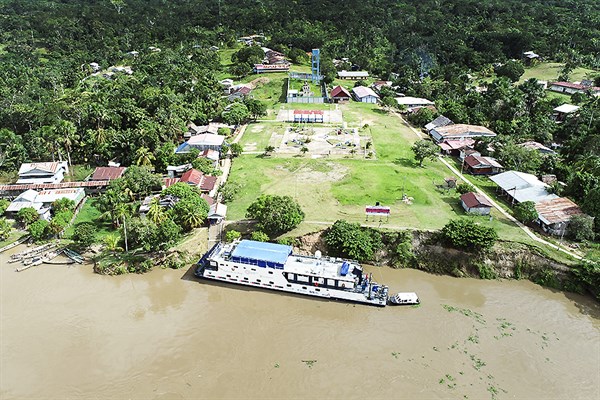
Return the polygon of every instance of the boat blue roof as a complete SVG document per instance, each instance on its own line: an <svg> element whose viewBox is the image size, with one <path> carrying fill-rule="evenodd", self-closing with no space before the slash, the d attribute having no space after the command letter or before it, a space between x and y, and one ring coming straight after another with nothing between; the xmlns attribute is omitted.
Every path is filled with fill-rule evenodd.
<svg viewBox="0 0 600 400"><path fill-rule="evenodd" d="M231 255L233 257L265 261L284 265L287 259L292 252L292 247L288 245L285 245L247 240L242 240L235 248Z"/></svg>

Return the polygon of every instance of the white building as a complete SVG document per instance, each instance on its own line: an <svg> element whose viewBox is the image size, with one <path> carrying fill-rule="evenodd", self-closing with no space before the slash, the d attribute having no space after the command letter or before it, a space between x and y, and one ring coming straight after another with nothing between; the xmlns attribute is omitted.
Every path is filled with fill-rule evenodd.
<svg viewBox="0 0 600 400"><path fill-rule="evenodd" d="M20 168L18 174L19 174L19 178L16 183L21 184L32 184L55 183L60 183L64 179L64 175L68 172L68 163L65 161L61 162L30 163L23 163Z"/></svg>
<svg viewBox="0 0 600 400"><path fill-rule="evenodd" d="M359 86L352 89L352 94L355 100L360 102L367 103L377 103L380 97L370 88L363 86Z"/></svg>
<svg viewBox="0 0 600 400"><path fill-rule="evenodd" d="M225 137L221 135L213 134L198 134L200 135L193 136L186 142L182 144L176 149L176 153L180 154L189 152L192 148L196 148L201 151L208 150L213 150L220 151L220 150L224 143Z"/></svg>
<svg viewBox="0 0 600 400"><path fill-rule="evenodd" d="M418 107L422 107L434 105L434 102L427 99L407 96L403 97L399 97L395 98L395 99L399 106L405 106L409 111L414 108Z"/></svg>
<svg viewBox="0 0 600 400"><path fill-rule="evenodd" d="M338 77L341 79L360 80L369 78L369 73L366 71L347 71L343 70L338 72Z"/></svg>
<svg viewBox="0 0 600 400"><path fill-rule="evenodd" d="M485 127L476 125L460 124L454 124L441 127L437 127L430 130L429 133L434 140L438 143L450 139L457 139L481 137L494 137L497 135L492 131Z"/></svg>

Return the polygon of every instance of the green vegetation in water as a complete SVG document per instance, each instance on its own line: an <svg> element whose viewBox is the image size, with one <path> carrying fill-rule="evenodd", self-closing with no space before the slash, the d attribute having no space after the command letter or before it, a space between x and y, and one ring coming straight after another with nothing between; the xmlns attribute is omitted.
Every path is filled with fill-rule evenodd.
<svg viewBox="0 0 600 400"><path fill-rule="evenodd" d="M318 360L302 360L302 362L306 364L309 368L312 368L313 366L317 361Z"/></svg>
<svg viewBox="0 0 600 400"><path fill-rule="evenodd" d="M458 312L463 315L473 319L484 326L486 324L486 322L482 315L478 313L468 309L465 309L448 305L445 304L441 306L449 312Z"/></svg>

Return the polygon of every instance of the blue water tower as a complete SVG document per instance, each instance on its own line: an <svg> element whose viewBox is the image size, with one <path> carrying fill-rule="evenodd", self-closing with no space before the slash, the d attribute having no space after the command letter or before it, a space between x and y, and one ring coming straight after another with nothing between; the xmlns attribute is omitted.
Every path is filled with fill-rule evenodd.
<svg viewBox="0 0 600 400"><path fill-rule="evenodd" d="M311 67L312 71L312 80L313 82L318 84L320 80L320 50L318 49L312 49Z"/></svg>

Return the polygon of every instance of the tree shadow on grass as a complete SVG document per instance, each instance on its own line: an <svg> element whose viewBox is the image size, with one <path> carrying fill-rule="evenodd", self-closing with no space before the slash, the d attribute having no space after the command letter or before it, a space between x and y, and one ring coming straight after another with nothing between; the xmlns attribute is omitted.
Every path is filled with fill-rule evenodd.
<svg viewBox="0 0 600 400"><path fill-rule="evenodd" d="M388 111L380 108L376 108L378 109L373 109L372 112L375 113L382 115L388 115L389 113Z"/></svg>
<svg viewBox="0 0 600 400"><path fill-rule="evenodd" d="M283 79L282 87L281 90L281 94L278 101L280 102L278 103L287 103L287 94L288 82L289 78L285 78L287 79Z"/></svg>
<svg viewBox="0 0 600 400"><path fill-rule="evenodd" d="M460 200L458 197L446 196L441 196L442 201L449 205L455 213L459 216L465 215L469 215L463 208L461 205Z"/></svg>
<svg viewBox="0 0 600 400"><path fill-rule="evenodd" d="M393 161L392 162L397 165L410 168L415 168L419 167L419 165L414 159L402 158L398 158Z"/></svg>

